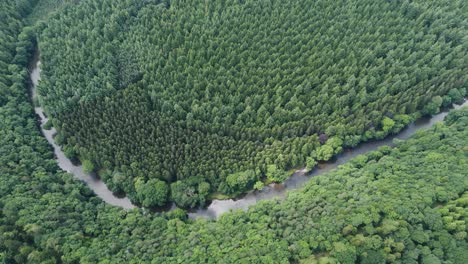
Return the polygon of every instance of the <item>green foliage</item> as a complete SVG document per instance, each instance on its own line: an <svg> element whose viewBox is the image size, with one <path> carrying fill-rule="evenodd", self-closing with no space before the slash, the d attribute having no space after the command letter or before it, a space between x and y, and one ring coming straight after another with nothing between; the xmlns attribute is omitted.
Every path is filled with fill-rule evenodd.
<svg viewBox="0 0 468 264"><path fill-rule="evenodd" d="M30 57L28 40L18 42L20 33L24 27L22 19L34 5L35 1L1 1L0 6L0 28L2 36L0 40L0 189L0 261L7 263L218 263L336 263L353 261L367 263L399 262L404 263L463 263L467 260L466 213L468 202L466 186L468 131L468 108L450 112L445 122L428 131L417 133L412 139L399 143L395 149L383 148L326 174L314 178L301 190L289 193L283 201L276 200L260 202L245 212L226 213L218 221L188 220L185 212L179 209L163 214L152 213L145 209L125 210L104 204L86 186L58 168L51 148L39 132L32 106L27 95L27 71L23 62ZM431 2L429 11L425 10L426 1L372 3L375 9L402 4L401 14L439 34L440 39L449 40L456 47L459 34L455 26L444 35L445 27L430 26L444 21L444 12L455 5L461 10L462 2L452 1L442 3L439 9L432 8L440 2ZM171 195L181 198L189 205L214 189L205 179L211 179L215 173L207 173L206 177L187 177L171 183ZM126 188L133 185L126 173L137 171L139 164L132 160L124 174L113 170L108 179ZM285 164L292 163L293 156L284 156L267 155L270 160L277 158ZM394 57L396 51L385 53L385 45L377 49L382 58ZM213 17L205 23L217 24L209 2L204 12ZM259 2L241 1L253 10ZM459 56L454 56L446 66L457 65ZM429 74L424 66L415 79ZM171 12L177 12L177 1L171 1ZM152 177L139 177L144 183L143 190ZM164 3L154 7L154 11L170 6ZM85 38L80 32L72 32L70 36ZM426 56L435 64L441 57ZM394 92L401 88L396 84L388 89ZM75 16L84 17L87 13L77 12ZM242 165L234 171L247 171ZM388 23L387 17L382 16L382 24ZM190 197L183 197L185 190L189 190ZM283 145L273 139L272 146ZM146 1L142 4L158 4L153 1ZM140 126L129 126L132 132ZM451 19L464 19L455 14ZM117 135L125 130L113 130ZM294 5L282 0L283 5ZM124 16L127 9L120 9ZM116 156L125 154L116 151ZM105 30L97 26L94 30ZM378 119L374 126L381 124ZM279 42L283 39L271 39Z"/></svg>
<svg viewBox="0 0 468 264"><path fill-rule="evenodd" d="M210 193L210 189L211 187L209 183L205 182L198 182L193 179L188 179L190 180L178 181L171 184L171 196L173 201L179 206L183 208L192 208L198 205L202 205L205 203L206 199Z"/></svg>
<svg viewBox="0 0 468 264"><path fill-rule="evenodd" d="M432 98L431 102L427 104L423 111L424 114L429 115L433 115L438 113L439 111L440 113L440 107L442 106L443 100L440 96L435 96L437 97Z"/></svg>
<svg viewBox="0 0 468 264"><path fill-rule="evenodd" d="M161 206L166 203L169 190L169 188L166 183L157 179L151 179L145 182L145 180L141 178L136 178L134 185L135 185L135 191L136 191L139 203L144 206L147 207Z"/></svg>
<svg viewBox="0 0 468 264"><path fill-rule="evenodd" d="M333 248L332 255L342 263L350 263L348 264L356 263L356 257L357 259L356 253L356 249L352 246L348 244L345 244L341 242L337 242L333 243Z"/></svg>
<svg viewBox="0 0 468 264"><path fill-rule="evenodd" d="M264 187L264 183L261 181L257 181L254 185L254 189L257 190L262 190Z"/></svg>
<svg viewBox="0 0 468 264"><path fill-rule="evenodd" d="M52 121L49 119L43 126L44 129L46 130L50 130L53 126Z"/></svg>
<svg viewBox="0 0 468 264"><path fill-rule="evenodd" d="M307 157L306 162L306 167L307 171L311 171L318 163L313 157Z"/></svg>
<svg viewBox="0 0 468 264"><path fill-rule="evenodd" d="M63 148L63 151L65 155L68 159L73 159L77 158L77 154L73 147L68 147L68 146ZM91 171L93 170L92 168Z"/></svg>
<svg viewBox="0 0 468 264"><path fill-rule="evenodd" d="M385 260L385 256L382 251L371 250L366 252L365 253L359 263L366 264L385 263L386 259Z"/></svg>
<svg viewBox="0 0 468 264"><path fill-rule="evenodd" d="M222 190L223 192L228 194L239 193L244 192L251 188L251 186L258 178L253 170L249 170L245 171L231 174L226 177L226 186L227 187Z"/></svg>
<svg viewBox="0 0 468 264"><path fill-rule="evenodd" d="M384 118L382 121L382 128L385 133L389 133L393 127L394 127L395 123L391 118L385 117Z"/></svg>
<svg viewBox="0 0 468 264"><path fill-rule="evenodd" d="M444 101L443 106L445 106L445 107L451 104L452 103L459 104L463 103L465 94L465 88L461 89L452 88L444 98L443 97Z"/></svg>
<svg viewBox="0 0 468 264"><path fill-rule="evenodd" d="M326 144L318 148L316 152L316 159L319 160L326 161L332 158L334 152L333 148L329 145Z"/></svg>
<svg viewBox="0 0 468 264"><path fill-rule="evenodd" d="M83 170L85 173L89 173L94 171L95 169L95 167L93 163L89 160L83 160L82 164L83 168ZM68 151L67 153L69 153Z"/></svg>
<svg viewBox="0 0 468 264"><path fill-rule="evenodd" d="M325 161L330 160L333 156L342 152L343 141L339 138L337 137L333 137L329 139L328 139L325 144L319 147L315 152L313 156L315 159Z"/></svg>
<svg viewBox="0 0 468 264"><path fill-rule="evenodd" d="M31 16L44 18L38 39L41 52L43 82L38 91L41 102L56 124L59 133L57 141L75 149L81 157L88 157L97 166L120 172L127 178L119 188L134 198L133 177L143 177L145 181L156 178L169 184L193 178L210 184L210 192L249 190L254 184L227 183L228 175L249 170L265 172L267 164L275 164L282 170L305 166L307 158L316 153L315 160L329 160L344 147L354 147L362 140L379 139L401 130L417 113L434 114L444 105L462 100L466 90L466 77L464 37L467 33L464 24L463 1L380 1L364 0L342 1L311 0L299 1L181 1L158 1L94 0L70 1L42 0ZM30 34L21 34L20 43L28 43ZM42 10L57 10L52 16ZM25 45L18 50L28 50L31 45ZM27 60L18 56L17 61L23 63ZM286 177L274 177L276 182Z"/></svg>
<svg viewBox="0 0 468 264"><path fill-rule="evenodd" d="M39 21L44 21L55 13L61 11L69 5L78 3L81 0L39 0L32 11L28 16L26 20L31 23Z"/></svg>
<svg viewBox="0 0 468 264"><path fill-rule="evenodd" d="M290 173L279 168L275 165L268 165L267 168L265 175L267 178L268 182L274 182L279 183L284 181L289 177L292 175Z"/></svg>

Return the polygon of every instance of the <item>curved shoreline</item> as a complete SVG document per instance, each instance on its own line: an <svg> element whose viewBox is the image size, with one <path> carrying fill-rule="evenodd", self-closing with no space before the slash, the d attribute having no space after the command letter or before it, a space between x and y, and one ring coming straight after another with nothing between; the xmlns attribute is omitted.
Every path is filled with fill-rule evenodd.
<svg viewBox="0 0 468 264"><path fill-rule="evenodd" d="M131 209L136 208L127 197L121 198L115 196L107 187L105 183L94 175L86 173L83 170L82 165L74 165L65 155L61 149L61 147L56 144L53 138L57 131L53 127L47 131L43 126L47 123L48 119L45 115L42 107L35 106L34 109L35 113L40 117L40 125L41 131L49 143L53 146L55 157L60 168L65 171L74 175L74 177L86 183L93 192L107 203L115 206L119 206L125 209ZM40 79L40 62L36 56L34 56L33 67L30 74L32 83L31 88L31 95L32 99L36 98L36 88Z"/></svg>
<svg viewBox="0 0 468 264"><path fill-rule="evenodd" d="M224 213L233 210L246 210L251 206L262 200L267 200L277 198L283 199L287 191L297 189L301 187L313 177L327 172L357 156L377 149L382 146L392 146L395 138L403 140L408 138L418 131L432 127L434 123L442 121L449 112L445 110L431 117L424 117L417 120L410 124L398 133L387 137L383 140L363 142L353 149L348 149L338 155L331 161L325 163L321 163L309 173L304 169L298 170L282 184L270 184L266 186L260 191L256 190L250 191L238 199L214 200L205 208L199 208L188 210L188 214L191 219L200 218L215 219ZM86 183L91 190L99 197L108 204L128 209L139 208L126 197L119 198L108 189L105 183L93 174L85 173L81 165L75 165L65 155L61 149L55 142L53 138L56 132L55 128L46 131L43 127L48 120L44 113L42 107L34 107L34 111L40 118L40 128L49 143L53 146L58 165L61 169L74 175L74 177ZM40 59L35 55L30 75L32 83L31 88L31 96L34 100L36 96L36 87L40 79ZM165 206L166 211L170 211L177 208L174 203ZM466 100L462 105L454 105L455 110L468 104Z"/></svg>
<svg viewBox="0 0 468 264"><path fill-rule="evenodd" d="M200 208L195 212L188 214L192 218L197 218L202 217L211 219L215 219L225 212L238 209L246 210L251 206L262 200L267 200L277 198L283 199L287 191L297 189L305 185L312 177L320 175L330 171L335 168L347 162L356 156L376 150L382 146L394 146L393 141L395 139L405 140L409 138L418 131L431 128L435 123L443 121L449 110L449 108L431 117L423 117L411 123L397 134L388 136L382 140L363 142L358 144L355 148L347 149L342 153L337 155L330 161L321 163L308 174L304 169L297 171L282 184L271 184L265 187L260 191L250 191L240 199L217 200L213 200L211 204L206 208ZM461 105L453 105L453 109L458 109L464 106L468 105L468 101L464 101Z"/></svg>

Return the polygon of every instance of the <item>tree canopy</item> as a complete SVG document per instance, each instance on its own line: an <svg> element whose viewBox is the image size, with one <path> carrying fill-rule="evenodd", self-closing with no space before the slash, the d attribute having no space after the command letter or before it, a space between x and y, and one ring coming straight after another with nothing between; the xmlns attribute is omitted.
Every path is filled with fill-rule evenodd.
<svg viewBox="0 0 468 264"><path fill-rule="evenodd" d="M255 171L255 179L267 180L266 168L273 165L284 171L305 165L308 157L323 161L361 141L382 138L401 129L420 114L431 115L453 102L459 102L466 95L466 49L462 38L467 35L462 0L448 1L379 1L369 0L335 1L316 0L296 1L273 0L265 1L173 1L83 0L50 16L39 35L43 80L39 88L40 102L52 118L67 153L92 162L98 170L120 175L123 181L105 181L116 190L124 191L135 202L141 196L133 183L138 176L146 181L157 179L168 185L181 181L209 183L209 193L239 194L253 188L252 180L245 184L228 184L233 175L245 176L244 171ZM201 201L197 194L192 196L195 202L188 203L195 206ZM172 199L186 194L172 194L166 197ZM187 189L176 187L173 191Z"/></svg>
<svg viewBox="0 0 468 264"><path fill-rule="evenodd" d="M36 35L42 28L25 26L24 20L35 5L35 1L0 1L0 119L0 262L5 263L291 263L385 263L464 263L468 257L466 212L468 207L467 177L468 165L468 107L450 112L443 123L439 123L429 130L419 132L407 141L396 141L396 148L385 147L358 157L328 173L312 178L303 189L288 193L284 201L274 200L260 202L245 212L237 211L226 213L216 221L187 219L186 211L179 209L166 213L153 213L143 208L127 210L110 206L94 195L86 185L59 169L51 147L41 134L28 92L29 80L27 63L33 56ZM135 197L148 204L160 203L165 195L186 194L190 192L172 192L160 186L164 182L156 177L147 178L135 173L130 184L140 190ZM170 187L181 185L183 190L193 187L193 196L186 199L189 203L206 196L211 187L204 177L189 177L172 183ZM229 183L255 186L259 176L268 172L277 172L280 167L267 167L256 170L245 168L231 171L226 176L238 173L241 181L229 176ZM335 150L339 141L320 133L317 140ZM110 178L116 182L125 181L130 178L115 172ZM413 16L420 14L420 9L412 9ZM449 94L455 98L460 95L452 90ZM303 145L312 152L317 148ZM437 106L440 99L430 99Z"/></svg>

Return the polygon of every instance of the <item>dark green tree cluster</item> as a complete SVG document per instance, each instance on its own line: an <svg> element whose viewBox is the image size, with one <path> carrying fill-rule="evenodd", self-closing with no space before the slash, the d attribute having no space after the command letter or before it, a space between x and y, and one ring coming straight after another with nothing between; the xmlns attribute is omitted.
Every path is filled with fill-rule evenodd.
<svg viewBox="0 0 468 264"><path fill-rule="evenodd" d="M141 233L137 242L124 239L126 235L116 240L124 240L130 253L118 252L111 256L100 253L107 247L96 242L91 249L86 249L95 259L114 261L127 258L137 261L157 263L285 263L293 262L306 263L463 263L468 257L468 245L466 217L468 190L462 182L466 181L468 166L467 160L468 130L468 108L449 114L446 124L437 124L432 130L418 133L411 139L405 142L397 141L397 148L384 147L357 158L329 173L314 178L300 191L290 192L284 201L264 201L244 212L234 212L223 215L216 221L197 220L193 221L184 221L177 218L164 222L166 228L160 238L148 237ZM79 260L89 260L88 256Z"/></svg>
<svg viewBox="0 0 468 264"><path fill-rule="evenodd" d="M28 99L28 87L29 81L28 64L34 49L34 28L25 27L23 20L30 12L37 1L8 1L0 1L0 137L0 263L56 263L60 256L54 247L39 247L34 244L40 241L40 237L44 235L44 246L47 239L46 233L55 229L53 222L68 220L78 223L76 215L67 215L66 211L73 212L72 208L62 203L63 207L52 206L48 215L32 215L36 209L47 211L47 207L41 207L46 200L52 205L58 201L63 201L67 200L65 193L71 194L76 203L85 197L92 198L92 193L81 184L74 182L70 176L59 172L49 145L45 139L40 135L31 103ZM25 220L20 221L20 215L29 215ZM36 221L41 221L40 226L32 223ZM60 216L60 210L65 213ZM25 212L25 208L30 208Z"/></svg>
<svg viewBox="0 0 468 264"><path fill-rule="evenodd" d="M358 157L329 173L313 178L303 189L289 193L284 201L275 200L261 202L247 211L227 213L217 221L189 220L183 211L177 210L163 214L153 214L144 209L127 211L106 205L84 185L59 169L53 157L52 149L41 135L31 102L28 97L28 68L24 61L31 59L36 28L24 27L23 20L36 1L2 1L0 5L0 53L0 222L0 263L7 263L298 263L464 263L468 257L467 231L468 189L466 185L468 166L468 108L450 112L443 124L437 124L431 130L418 133L411 139L403 142L396 141L396 148L385 147ZM184 183L183 189L191 189L188 196L180 196L181 200L192 201L192 196L204 197L211 187L200 179L172 182L171 187ZM159 192L156 196L146 197L147 186L157 186L161 182L139 176L131 184L141 190L139 198L142 202L157 203L169 190ZM248 185L258 172L247 169L226 175L228 185ZM267 166L263 173L270 177L283 177L276 166ZM321 134L315 139L326 144L327 137ZM391 121L382 121L384 127L393 126ZM337 139L328 144L335 151ZM440 99L431 100L437 105ZM315 164L309 158L307 164Z"/></svg>
<svg viewBox="0 0 468 264"><path fill-rule="evenodd" d="M37 23L45 21L56 12L60 12L67 6L71 4L75 4L80 2L82 0L36 0L34 5L30 5L29 8L34 7L28 15L25 20L26 23L31 24Z"/></svg>
<svg viewBox="0 0 468 264"><path fill-rule="evenodd" d="M70 155L93 163L93 168L109 170L104 180L114 190L124 191L135 201L141 200L134 184L135 178L143 178L145 183L156 178L169 185L182 181L192 182L176 185L167 197L172 200L185 195L173 191L191 192L194 206L205 198L197 192L198 184L209 185L209 193L237 194L253 188L254 183L267 179L266 168L275 164L282 170L313 164L317 161L329 159L346 147L355 146L358 142L385 136L400 130L417 114L435 114L441 107L463 100L467 85L466 49L463 45L463 37L467 35L463 11L464 1L383 1L365 0L343 1L252 1L163 1L85 0L52 16L40 37L40 45L44 81L39 90L43 106L52 117L59 132L58 138ZM252 172L250 180L229 183L229 174L244 177Z"/></svg>
<svg viewBox="0 0 468 264"><path fill-rule="evenodd" d="M166 214L153 214L144 209L127 211L106 205L83 184L58 168L51 148L41 135L31 102L28 97L28 73L25 61L31 60L35 28L24 27L22 20L35 2L5 1L0 4L0 24L1 38L0 113L0 262L5 263L285 263L293 262L306 263L463 263L468 259L467 228L468 189L465 183L468 169L468 108L450 112L444 124L438 124L431 130L418 133L410 140L398 143L396 148L385 147L358 157L334 171L314 178L301 190L289 193L284 201L275 200L262 202L244 212L239 211L225 214L218 221L188 220L185 213L179 209ZM161 187L147 188L161 184L159 180L136 177L132 184L139 190L141 203L159 203L169 190ZM190 180L177 181L201 197L211 188L205 183ZM248 184L257 172L246 170L237 177L227 176L229 186ZM268 166L264 172L271 177L282 177L277 167Z"/></svg>
<svg viewBox="0 0 468 264"><path fill-rule="evenodd" d="M397 148L385 147L358 157L334 171L314 178L301 190L289 193L284 201L275 200L262 202L244 212L238 211L224 214L217 221L189 220L181 209L163 214L153 214L144 209L127 211L106 205L84 185L58 169L47 141L41 136L27 94L27 74L25 65L6 61L8 69L19 70L20 74L13 72L1 72L2 82L8 94L1 94L0 121L0 261L4 263L288 263L462 263L468 258L466 211L468 207L468 189L465 183L468 169L468 107L452 112L447 116L445 124L438 124L431 130L418 133L406 142L396 141ZM160 203L169 190L160 186L161 180L136 177L132 184L139 190L137 199L149 206ZM172 183L171 188L190 189L180 201L189 203L207 193L210 185L189 179ZM242 173L228 174L226 183L230 186L251 184L257 172L247 170ZM268 166L264 171L269 178L283 177L276 166ZM10 58L14 61L31 56L12 50ZM18 46L28 42L10 35ZM337 140L328 139L328 144L333 150Z"/></svg>
<svg viewBox="0 0 468 264"><path fill-rule="evenodd" d="M37 1L6 0L0 2L0 149L0 263L44 263L48 264L59 263L95 263L103 257L85 257L83 249L92 245L95 238L110 231L131 236L130 230L137 233L143 233L149 237L158 237L162 235L161 231L166 229L166 222L173 218L185 219L185 214L178 211L163 216L145 214L142 210L129 212L106 205L99 199L82 183L75 180L73 176L60 170L57 165L51 147L40 132L37 118L34 113L31 101L28 96L29 78L28 65L34 54L36 27L25 27L25 20ZM108 236L97 243L109 246L106 255L110 256L125 247L125 242L118 245L111 241L117 237ZM121 228L113 229L108 226L123 220ZM143 227L145 232L137 231ZM125 262L123 258L118 262Z"/></svg>

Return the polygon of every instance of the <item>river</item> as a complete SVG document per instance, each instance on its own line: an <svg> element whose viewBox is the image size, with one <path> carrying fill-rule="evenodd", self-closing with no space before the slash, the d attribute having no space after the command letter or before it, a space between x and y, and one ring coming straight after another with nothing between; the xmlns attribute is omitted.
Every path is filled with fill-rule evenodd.
<svg viewBox="0 0 468 264"><path fill-rule="evenodd" d="M399 133L378 141L372 141L359 144L356 148L346 150L329 162L321 163L310 174L303 170L298 170L282 184L271 184L265 187L260 191L251 191L238 199L214 200L205 208L201 208L190 210L188 214L190 218L201 218L216 219L222 214L231 210L247 210L249 206L256 204L258 201L276 198L283 199L287 191L302 187L311 178L329 171L357 156L377 149L384 145L392 146L393 138L406 139L419 130L430 128L434 123L442 121L448 113L448 109L436 115L419 119L408 126ZM53 137L56 133L55 127L49 130L45 130L43 126L48 120L44 113L42 107L34 107L36 113L40 118L41 130L47 140L53 147L58 164L60 168L74 175L74 177L86 183L93 192L104 201L109 204L127 209L137 208L127 197L118 197L111 192L104 183L95 174L85 173L81 165L73 164L64 154L60 147L55 142ZM31 73L32 87L31 95L35 99L37 85L40 80L40 61L35 59ZM468 100L461 105L454 105L455 110L468 104ZM167 210L172 210L177 207L172 203Z"/></svg>
<svg viewBox="0 0 468 264"><path fill-rule="evenodd" d="M136 208L136 206L132 204L130 200L126 197L120 198L114 195L107 187L103 181L99 179L93 174L85 173L81 165L74 165L65 155L60 146L56 144L53 138L56 133L56 129L54 128L47 130L43 128L44 125L48 120L44 113L42 107L35 106L34 111L40 118L41 131L47 140L53 147L55 156L57 160L59 167L63 170L74 175L74 177L86 183L95 194L107 203L115 206L119 206L128 209ZM32 85L31 95L33 99L37 97L36 90L37 85L40 80L40 61L36 60L33 68L30 74Z"/></svg>

